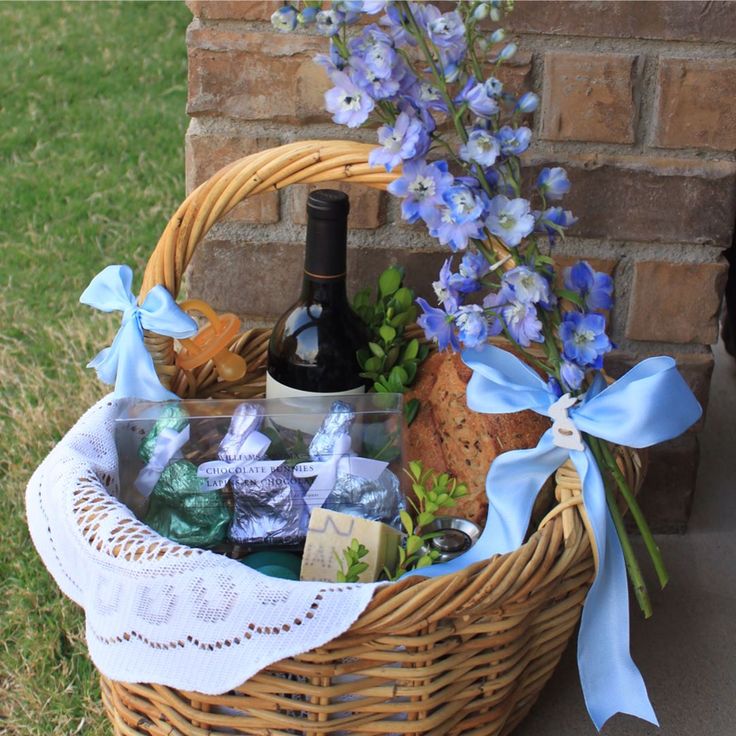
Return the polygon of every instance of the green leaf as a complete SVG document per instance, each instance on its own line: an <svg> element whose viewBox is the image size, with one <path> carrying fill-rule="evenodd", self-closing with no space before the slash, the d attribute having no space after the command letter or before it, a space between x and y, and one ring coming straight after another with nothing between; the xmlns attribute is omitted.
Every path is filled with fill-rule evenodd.
<svg viewBox="0 0 736 736"><path fill-rule="evenodd" d="M420 569L432 565L432 558L430 554L425 554L417 561L416 565L416 569Z"/></svg>
<svg viewBox="0 0 736 736"><path fill-rule="evenodd" d="M410 426L416 417L420 408L420 403L418 399L414 398L407 402L404 408L404 415L407 425Z"/></svg>
<svg viewBox="0 0 736 736"><path fill-rule="evenodd" d="M413 521L411 517L407 511L400 511L400 516L402 524L408 535L412 535L414 527Z"/></svg>
<svg viewBox="0 0 736 736"><path fill-rule="evenodd" d="M404 349L403 357L402 362L415 359L418 355L419 351L419 343L418 339L414 338L409 341Z"/></svg>
<svg viewBox="0 0 736 736"><path fill-rule="evenodd" d="M421 476L422 470L422 465L420 461L409 461L409 469L410 473L413 478L417 479Z"/></svg>
<svg viewBox="0 0 736 736"><path fill-rule="evenodd" d="M367 371L372 372L377 372L381 370L383 366L383 361L380 357L372 356L365 361L362 367Z"/></svg>
<svg viewBox="0 0 736 736"><path fill-rule="evenodd" d="M564 299L571 302L576 305L582 308L584 307L584 303L580 295L573 291L566 289L558 289L557 294Z"/></svg>
<svg viewBox="0 0 736 736"><path fill-rule="evenodd" d="M379 358L385 357L385 352L381 346L374 342L369 342L368 345L372 353Z"/></svg>
<svg viewBox="0 0 736 736"><path fill-rule="evenodd" d="M419 527L423 527L431 523L435 519L434 514L427 511L423 511L418 515L417 520L417 524Z"/></svg>
<svg viewBox="0 0 736 736"><path fill-rule="evenodd" d="M390 319L390 323L393 327L397 328L405 326L409 323L413 321L411 315L407 312L401 312Z"/></svg>
<svg viewBox="0 0 736 736"><path fill-rule="evenodd" d="M406 386L410 386L414 381L417 371L417 366L415 362L410 362L406 363L403 363L403 367L407 374L407 380L405 383Z"/></svg>
<svg viewBox="0 0 736 736"><path fill-rule="evenodd" d="M401 285L402 275L398 268L394 267L390 267L381 274L379 278L379 289L382 296L389 296L395 293Z"/></svg>
<svg viewBox="0 0 736 736"><path fill-rule="evenodd" d="M387 345L391 343L395 338L396 336L396 330L392 327L388 325L382 325L379 329L379 333L381 337Z"/></svg>
<svg viewBox="0 0 736 736"><path fill-rule="evenodd" d="M412 534L408 538L406 542L406 551L408 557L414 554L422 547L423 543L423 539L417 535Z"/></svg>
<svg viewBox="0 0 736 736"><path fill-rule="evenodd" d="M386 369L389 369L395 365L400 353L400 348L398 345L394 345L387 353L386 364Z"/></svg>
<svg viewBox="0 0 736 736"><path fill-rule="evenodd" d="M392 367L389 377L390 381L396 381L401 387L401 391L403 388L408 382L408 375L405 369L401 366L396 366Z"/></svg>
<svg viewBox="0 0 736 736"><path fill-rule="evenodd" d="M412 307L413 299L413 292L409 289L405 287L401 287L394 295L393 300L398 306L400 311L404 312Z"/></svg>
<svg viewBox="0 0 736 736"><path fill-rule="evenodd" d="M366 287L367 288L362 289L356 293L353 301L353 305L356 311L362 308L366 307L370 305L370 289Z"/></svg>

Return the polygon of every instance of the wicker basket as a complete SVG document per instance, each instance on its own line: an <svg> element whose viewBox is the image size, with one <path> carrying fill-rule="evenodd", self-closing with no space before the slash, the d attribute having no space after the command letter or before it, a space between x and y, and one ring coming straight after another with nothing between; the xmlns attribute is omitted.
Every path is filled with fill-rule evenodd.
<svg viewBox="0 0 736 736"><path fill-rule="evenodd" d="M228 694L212 697L155 685L116 683L102 677L102 698L117 735L192 736L235 734L499 734L508 733L523 719L554 670L576 624L595 569L577 475L568 464L556 472L556 505L522 548L436 580L412 578L380 590L350 629L324 647L273 664ZM336 141L309 141L287 145L248 156L221 170L186 199L169 223L147 266L141 297L157 283L176 295L196 246L219 218L248 196L294 183L348 180L383 189L397 176L368 167L369 145ZM239 336L230 347L248 360L248 372L240 382L220 382L211 363L192 373L177 370L172 339L150 334L145 337L163 382L182 396L254 398L263 394L268 330L252 329ZM632 486L638 489L643 471L635 453L622 448L618 459Z"/></svg>

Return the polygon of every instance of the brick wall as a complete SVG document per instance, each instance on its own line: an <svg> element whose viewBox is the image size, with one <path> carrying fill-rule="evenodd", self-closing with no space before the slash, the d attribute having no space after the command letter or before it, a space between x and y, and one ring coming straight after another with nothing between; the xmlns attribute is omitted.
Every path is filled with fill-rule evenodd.
<svg viewBox="0 0 736 736"><path fill-rule="evenodd" d="M574 188L565 203L580 219L556 254L562 263L583 255L615 275L617 304L611 319L618 350L607 363L611 374L620 374L636 361L651 354L672 354L702 403L706 405L713 361L710 345L717 340L717 320L727 271L721 252L731 244L736 213L736 107L736 3L721 2L520 2L504 25L520 42L521 51L506 73L510 86L535 89L544 101L533 122L537 141L528 158L529 169L557 162L567 168ZM316 50L325 48L325 39L303 33L283 35L272 32L268 18L278 3L235 0L187 0L194 17L188 32L190 125L186 138L187 185L190 190L227 162L262 148L304 138L354 138L373 141L371 130L349 131L330 122L321 105L327 77L310 59ZM190 273L190 291L216 306L268 322L285 308L297 290L303 246L305 186L263 195L240 205L215 229L198 253ZM371 279L390 261L406 264L416 290L426 295L445 253L418 228L400 224L397 203L382 193L345 186L351 196L350 281ZM698 447L696 430L653 451L644 501L660 530L681 530L688 516L695 482ZM271 289L262 288L254 274L270 273Z"/></svg>

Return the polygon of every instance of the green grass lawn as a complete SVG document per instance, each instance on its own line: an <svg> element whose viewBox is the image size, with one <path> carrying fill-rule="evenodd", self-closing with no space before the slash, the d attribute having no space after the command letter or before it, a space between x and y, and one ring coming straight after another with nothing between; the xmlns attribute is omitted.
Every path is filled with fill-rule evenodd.
<svg viewBox="0 0 736 736"><path fill-rule="evenodd" d="M128 263L134 268L139 284L145 259L184 192L183 137L185 129L186 69L185 28L191 17L183 3L0 3L0 287L0 426L2 450L0 457L2 545L0 556L0 734L94 735L111 733L102 714L95 671L87 658L82 613L60 594L35 552L26 529L23 496L27 479L40 460L81 413L106 390L83 365L114 335L118 317L109 318L78 304L78 296L94 274L110 263Z"/></svg>

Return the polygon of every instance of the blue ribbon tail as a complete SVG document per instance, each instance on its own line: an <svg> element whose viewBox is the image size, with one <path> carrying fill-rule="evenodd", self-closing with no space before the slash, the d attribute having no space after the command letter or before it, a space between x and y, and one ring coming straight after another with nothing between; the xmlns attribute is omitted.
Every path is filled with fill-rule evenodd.
<svg viewBox="0 0 736 736"><path fill-rule="evenodd" d="M594 532L599 559L599 570L584 603L578 640L578 666L586 707L596 727L599 731L608 719L617 713L626 713L659 725L648 695L644 681L630 654L629 634L628 584L623 552L607 506L602 476L588 448L584 453L572 452L571 457L582 481L585 509Z"/></svg>
<svg viewBox="0 0 736 736"><path fill-rule="evenodd" d="M178 396L163 387L156 372L153 360L144 343L142 330L136 319L130 319L122 325L109 351L115 355L117 370L113 395L117 398L134 398L155 401L178 400ZM113 360L113 356L106 356L106 362Z"/></svg>

